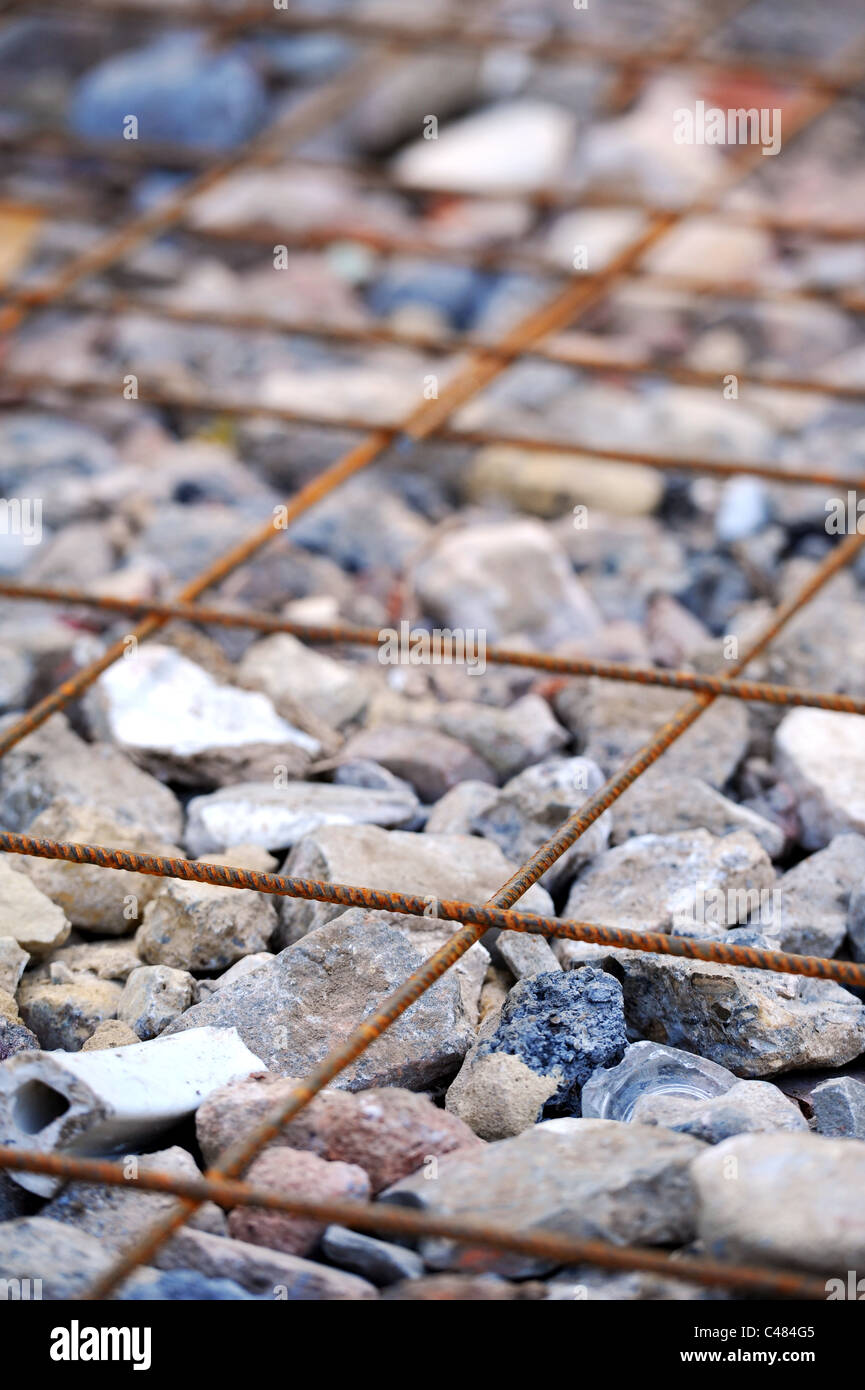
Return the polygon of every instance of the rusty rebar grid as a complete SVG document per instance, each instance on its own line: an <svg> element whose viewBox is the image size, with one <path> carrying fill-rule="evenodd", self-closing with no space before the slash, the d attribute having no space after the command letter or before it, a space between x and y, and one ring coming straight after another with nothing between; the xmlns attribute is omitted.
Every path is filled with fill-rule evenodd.
<svg viewBox="0 0 865 1390"><path fill-rule="evenodd" d="M376 1014L352 1035L344 1047L329 1055L295 1091L288 1104L244 1140L238 1142L218 1161L229 1178L242 1170L252 1155L358 1054L376 1038L478 938L478 927L464 927L395 992ZM551 864L613 800L682 733L717 696L713 693L702 693L654 736L626 767L586 804L581 817L571 818L557 835L533 857L491 901L492 905L508 907L543 873L542 860L546 853ZM408 438L422 438L437 429L450 411L493 378L498 369L492 350L477 351L473 366L450 386L448 399L434 409L420 408L404 425ZM142 219L135 219L135 224L108 238L104 245L62 270L49 287L50 302L63 298L72 284L94 269L111 263L126 250L123 238L133 235L135 245L165 224L141 227ZM763 636L732 669L735 674L770 641L780 627L832 574L851 558L863 538L848 537L797 599L784 606ZM107 1272L90 1296L111 1290L124 1272L121 1265L131 1268L146 1256L145 1245L152 1251L201 1203L189 1196L171 1218ZM851 78L828 77L814 83L814 100L800 114L803 122L811 119L827 107L828 97L846 88ZM519 344L519 332L529 327L541 334L548 332L565 304L558 298L539 314L520 325L515 341ZM648 233L652 241L684 217L699 209L692 203L685 208L662 213ZM627 250L611 270L607 283L614 283L629 267L629 262L645 248L638 243ZM230 569L242 563L265 541L253 538L230 553ZM396 432L387 428L378 432L378 438L390 442ZM15 307L5 320L9 327L20 321ZM156 618L149 618L145 635L162 625ZM578 308L591 301L592 295L578 296ZM182 592L181 598L197 597L197 593ZM358 448L371 447L372 436ZM374 457L386 446L379 443ZM170 212L168 226L177 219ZM506 334L502 346L507 347L510 338ZM707 207L716 211L714 200ZM353 471L366 464L355 464Z"/></svg>

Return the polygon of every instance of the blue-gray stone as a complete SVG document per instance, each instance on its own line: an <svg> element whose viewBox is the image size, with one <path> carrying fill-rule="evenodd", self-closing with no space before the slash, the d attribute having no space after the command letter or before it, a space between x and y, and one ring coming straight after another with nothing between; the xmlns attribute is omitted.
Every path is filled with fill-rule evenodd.
<svg viewBox="0 0 865 1390"><path fill-rule="evenodd" d="M338 1225L330 1225L321 1239L321 1251L328 1260L341 1268L362 1276L379 1287L387 1286L402 1280L422 1277L425 1267L422 1258L414 1251Z"/></svg>
<svg viewBox="0 0 865 1390"><path fill-rule="evenodd" d="M137 119L140 142L174 143L189 147L224 150L249 138L262 124L266 110L266 94L256 71L239 53L209 51L198 34L181 33L161 37L145 47L113 56L83 76L70 103L69 121L73 130L86 139L123 139L125 118L134 115Z"/></svg>
<svg viewBox="0 0 865 1390"><path fill-rule="evenodd" d="M194 1270L142 1270L116 1297L126 1301L260 1301L256 1295L250 1293L232 1280L225 1278L209 1278Z"/></svg>
<svg viewBox="0 0 865 1390"><path fill-rule="evenodd" d="M463 331L471 326L479 303L486 291L486 279L475 270L454 264L407 260L392 264L367 293L369 306L377 316L387 317L406 305L419 305L433 308L454 330Z"/></svg>

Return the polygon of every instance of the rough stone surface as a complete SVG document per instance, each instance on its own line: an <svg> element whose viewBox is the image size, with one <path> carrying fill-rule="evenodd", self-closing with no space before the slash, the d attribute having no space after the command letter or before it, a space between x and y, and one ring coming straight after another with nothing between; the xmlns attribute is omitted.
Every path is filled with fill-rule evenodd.
<svg viewBox="0 0 865 1390"><path fill-rule="evenodd" d="M11 936L0 936L0 991L14 995L24 969L30 958L28 953L21 948L17 940Z"/></svg>
<svg viewBox="0 0 865 1390"><path fill-rule="evenodd" d="M122 1301L253 1301L259 1296L249 1293L233 1280L218 1277L210 1278L191 1270L154 1271L140 1272L127 1283L124 1291L117 1296Z"/></svg>
<svg viewBox="0 0 865 1390"><path fill-rule="evenodd" d="M458 783L467 780L495 782L495 774L488 764L463 742L437 730L413 724L389 724L363 730L349 739L339 754L339 761L369 760L379 764L409 783L424 802L435 802Z"/></svg>
<svg viewBox="0 0 865 1390"><path fill-rule="evenodd" d="M696 1139L657 1128L601 1120L557 1119L538 1124L517 1136L483 1148L473 1155L455 1155L440 1161L438 1179L431 1183L419 1173L389 1188L383 1199L423 1208L439 1214L466 1215L517 1231L550 1230L573 1236L642 1244L680 1244L694 1236L695 1196L690 1176L691 1163L704 1148ZM548 1265L533 1257L492 1252L482 1257L486 1268L516 1277L542 1272ZM422 1241L421 1251L429 1267L453 1268L460 1256L452 1243L435 1238Z"/></svg>
<svg viewBox="0 0 865 1390"><path fill-rule="evenodd" d="M200 1026L236 1027L245 1044L271 1069L285 1076L304 1077L318 1062L422 963L423 957L401 933L381 923L345 927L333 921L311 933L276 957L275 961L218 992L169 1025L165 1035ZM339 1075L339 1086L355 1089L385 1084L423 1088L448 1076L458 1065L473 1040L474 1031L465 1014L459 981L447 974L354 1063Z"/></svg>
<svg viewBox="0 0 865 1390"><path fill-rule="evenodd" d="M442 531L414 567L414 585L423 610L448 629L461 628L484 633L486 643L500 643L517 634L529 634L542 650L568 638L589 638L601 628L601 618L591 598L574 575L552 532L536 520L510 520L457 526Z"/></svg>
<svg viewBox="0 0 865 1390"><path fill-rule="evenodd" d="M685 959L669 959L643 952L616 951L612 968L622 982L627 1024L640 1037L692 1051L723 1066L745 1079L758 1079L798 1068L842 1065L865 1052L865 1007L848 991L833 982Z"/></svg>
<svg viewBox="0 0 865 1390"><path fill-rule="evenodd" d="M108 940L72 942L56 949L29 971L30 977L51 978L52 967L63 966L62 974L98 976L97 978L125 982L133 970L141 967L141 961L131 941L108 939Z"/></svg>
<svg viewBox="0 0 865 1390"><path fill-rule="evenodd" d="M337 728L359 715L367 702L369 691L368 679L361 668L336 661L325 653L309 647L289 633L276 633L253 643L247 650L238 666L238 680L241 685L261 691L269 697L278 713L291 720L295 707L309 707L328 724Z"/></svg>
<svg viewBox="0 0 865 1390"><path fill-rule="evenodd" d="M283 1197L327 1201L331 1200L366 1201L370 1195L370 1184L366 1172L356 1165L323 1159L312 1152L282 1147L269 1150L258 1157L247 1171L246 1178L252 1184L272 1190ZM234 1238L294 1255L304 1255L313 1250L324 1230L323 1224L304 1217L274 1210L242 1206L234 1208L229 1217L229 1232Z"/></svg>
<svg viewBox="0 0 865 1390"><path fill-rule="evenodd" d="M658 1124L681 1133L686 1133L710 1143L718 1143L736 1134L753 1132L808 1131L808 1125L800 1109L775 1086L767 1081L737 1081L721 1096L703 1100L668 1094L664 1096L648 1095L637 1102L633 1115L634 1121L644 1124Z"/></svg>
<svg viewBox="0 0 865 1390"><path fill-rule="evenodd" d="M448 702L440 706L434 717L435 724L443 732L471 747L500 778L512 777L528 766L558 751L570 741L570 737L554 717L547 701L530 692L505 709L468 700Z"/></svg>
<svg viewBox="0 0 865 1390"><path fill-rule="evenodd" d="M801 841L806 848L821 849L836 835L849 831L865 834L865 730L859 715L805 708L790 710L775 733L775 763L797 797L797 809L802 828Z"/></svg>
<svg viewBox="0 0 865 1390"><path fill-rule="evenodd" d="M851 894L865 875L865 837L853 834L835 836L827 847L803 859L777 881L772 895L763 908L750 919L761 933L776 940L779 949L806 955L834 956L842 945L847 929ZM729 939L736 941L735 931Z"/></svg>
<svg viewBox="0 0 865 1390"><path fill-rule="evenodd" d="M108 1266L112 1255L97 1238L76 1228L40 1215L19 1217L0 1224L0 1279L42 1280L41 1295L45 1300L65 1300L78 1297Z"/></svg>
<svg viewBox="0 0 865 1390"><path fill-rule="evenodd" d="M274 766L286 767L288 774L302 772L321 747L316 740L279 717L266 695L218 683L207 671L172 648L154 643L143 644L129 660L117 662L104 673L85 699L92 727L98 736L113 741L144 767L170 779L186 783L219 785L273 775Z"/></svg>
<svg viewBox="0 0 865 1390"><path fill-rule="evenodd" d="M388 889L426 897L433 911L437 899L463 900L482 905L511 877L516 867L492 842L470 836L435 835L383 830L374 826L338 827L326 827L301 841L290 854L282 870L284 874L376 888L386 884ZM332 919L343 910L337 905L288 898L280 906L283 939L295 939L310 929ZM526 911L552 915L550 895L535 884L520 901Z"/></svg>
<svg viewBox="0 0 865 1390"><path fill-rule="evenodd" d="M70 931L70 924L64 912L32 882L28 875L11 865L12 856L4 855L0 857L0 936L13 939L25 951L34 955L44 955L67 939Z"/></svg>
<svg viewBox="0 0 865 1390"><path fill-rule="evenodd" d="M169 1023L179 1016L195 1001L196 985L194 978L186 972L163 965L140 967L132 972L126 982L117 1007L117 1019L129 1026L142 1042L159 1035Z"/></svg>
<svg viewBox="0 0 865 1390"><path fill-rule="evenodd" d="M271 897L251 889L234 889L183 880L166 879L145 909L143 920L135 939L136 948L143 961L192 972L223 970L244 956L266 951L277 924L277 910ZM261 868L248 853L229 854L205 856L211 861L256 869Z"/></svg>
<svg viewBox="0 0 865 1390"><path fill-rule="evenodd" d="M831 1137L846 1137L865 1140L865 1084L850 1077L829 1078L813 1089L810 1099L815 1125L819 1133Z"/></svg>
<svg viewBox="0 0 865 1390"><path fill-rule="evenodd" d="M511 991L498 1017L488 1019L446 1096L447 1109L459 1115L482 1139L493 1140L511 1137L546 1117L580 1114L579 1096L582 1085L597 1068L618 1063L627 1045L621 988L601 971L588 967L578 972L542 974L520 981Z"/></svg>
<svg viewBox="0 0 865 1390"><path fill-rule="evenodd" d="M208 1278L228 1278L251 1293L278 1301L295 1301L369 1299L378 1297L375 1286L355 1275L279 1251L202 1231L183 1228L160 1252L156 1259L161 1269L194 1270Z"/></svg>
<svg viewBox="0 0 865 1390"><path fill-rule="evenodd" d="M717 836L740 830L749 831L760 843L771 858L777 857L784 849L785 835L778 825L746 807L730 800L700 778L686 775L668 776L662 767L648 769L616 802L610 839L616 845L633 837L651 833L664 835L702 828Z"/></svg>
<svg viewBox="0 0 865 1390"><path fill-rule="evenodd" d="M851 893L849 902L847 924L851 953L854 959L858 961L865 961L865 879L863 879Z"/></svg>
<svg viewBox="0 0 865 1390"><path fill-rule="evenodd" d="M420 1168L428 1156L438 1157L457 1150L479 1150L482 1143L458 1117L438 1108L425 1096L397 1087L371 1089L353 1093L328 1089L316 1097L295 1120L284 1126L270 1147L284 1146L311 1151L323 1158L360 1166L368 1173L374 1194ZM212 1163L240 1132L253 1128L270 1111L282 1104L296 1082L263 1072L219 1089L208 1096L196 1114L197 1135L206 1163Z"/></svg>
<svg viewBox="0 0 865 1390"><path fill-rule="evenodd" d="M546 1296L545 1285L539 1281L527 1281L515 1282L492 1276L461 1274L434 1274L408 1282L403 1282L385 1290L382 1295L382 1299L396 1301L542 1301Z"/></svg>
<svg viewBox="0 0 865 1390"><path fill-rule="evenodd" d="M469 834L473 831L475 817L485 811L496 802L498 794L496 788L489 783L467 780L459 783L438 800L431 810L424 828L426 832L437 834Z"/></svg>
<svg viewBox="0 0 865 1390"><path fill-rule="evenodd" d="M502 931L496 939L495 948L517 980L562 969L547 940L542 935L512 931Z"/></svg>
<svg viewBox="0 0 865 1390"><path fill-rule="evenodd" d="M569 682L553 701L557 716L578 738L579 751L599 764L606 776L619 769L682 707L681 691L594 679ZM748 741L747 710L742 702L721 699L714 702L688 730L664 753L665 774L691 776L696 768L707 783L722 788L746 752Z"/></svg>
<svg viewBox="0 0 865 1390"><path fill-rule="evenodd" d="M603 468L598 468L597 461L576 452L570 455L552 451L520 449L504 445L490 445L480 450L471 461L464 485L465 496L474 501L505 498L523 511L546 518L555 518L579 505L623 515L637 515L654 510L663 493L663 483L657 469L606 459Z"/></svg>
<svg viewBox="0 0 865 1390"><path fill-rule="evenodd" d="M141 1039L128 1025L117 1019L109 1019L99 1024L89 1038L82 1044L81 1051L92 1051L115 1048L139 1043Z"/></svg>
<svg viewBox="0 0 865 1390"><path fill-rule="evenodd" d="M332 1263L364 1278L379 1287L385 1287L405 1279L416 1279L422 1277L425 1268L423 1261L414 1251L341 1226L331 1225L326 1228L321 1240L321 1252Z"/></svg>
<svg viewBox="0 0 865 1390"><path fill-rule="evenodd" d="M191 800L187 808L188 816L185 839L190 854L202 857L241 841L270 850L286 849L307 835L327 825L348 825L370 823L385 827L399 826L414 819L418 811L418 801L411 789L389 790L336 785L332 783L294 782L279 787L267 782L237 784Z"/></svg>
<svg viewBox="0 0 865 1390"><path fill-rule="evenodd" d="M34 1033L21 1022L14 998L0 991L0 1063L21 1051L38 1050L40 1046L39 1040Z"/></svg>
<svg viewBox="0 0 865 1390"><path fill-rule="evenodd" d="M112 936L123 936L132 931L148 903L161 886L160 879L123 870L109 872L99 866L33 858L24 861L28 875L37 888L61 908L74 927ZM78 806L68 801L57 801L37 816L28 829L30 835L65 842L92 844L168 857L182 857L182 852L176 845L155 841L149 829L129 825L91 807Z"/></svg>
<svg viewBox="0 0 865 1390"><path fill-rule="evenodd" d="M846 1288L847 1270L861 1271L865 1264L865 1207L861 1196L865 1179L865 1146L817 1135L746 1135L736 1136L702 1153L693 1166L692 1175L698 1196L698 1233L709 1253L732 1261L775 1264L812 1270L842 1279ZM731 1169L737 1180L728 1180Z"/></svg>
<svg viewBox="0 0 865 1390"><path fill-rule="evenodd" d="M470 830L494 841L509 859L519 864L530 858L604 782L600 769L589 759L578 757L566 759L549 759L526 769L506 783L496 798L471 819ZM556 891L570 881L579 867L608 847L612 818L610 813L604 813L586 831L542 876L539 882L550 891Z"/></svg>
<svg viewBox="0 0 865 1390"><path fill-rule="evenodd" d="M31 982L25 977L19 989L19 1005L22 1019L38 1038L41 1047L46 1050L59 1049L78 1052L100 1023L116 1017L122 990L117 982L81 975L59 983L37 979Z"/></svg>
<svg viewBox="0 0 865 1390"><path fill-rule="evenodd" d="M107 743L88 744L74 733L63 714L56 714L7 753L0 764L0 822L17 832L27 829L37 815L58 799L84 806L98 807L101 813L127 824L146 828L158 842L179 843L183 819L180 804L170 789L139 767L120 750Z"/></svg>
<svg viewBox="0 0 865 1390"><path fill-rule="evenodd" d="M766 851L748 831L737 831L719 838L702 829L676 834L638 836L596 857L583 871L571 887L564 914L568 918L645 931L666 932L676 929L679 934L700 934L700 927L707 926L706 935L718 935L718 925L703 922L701 903L712 904L711 893L723 893L728 916L735 922L746 915L749 901L759 900L760 890L770 890L776 879Z"/></svg>

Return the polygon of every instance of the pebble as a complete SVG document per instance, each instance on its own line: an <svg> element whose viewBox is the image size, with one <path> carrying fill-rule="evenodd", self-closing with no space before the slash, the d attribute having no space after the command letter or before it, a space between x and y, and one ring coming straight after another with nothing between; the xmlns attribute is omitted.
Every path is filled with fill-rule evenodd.
<svg viewBox="0 0 865 1390"><path fill-rule="evenodd" d="M138 1043L142 1040L129 1026L118 1019L108 1019L98 1025L89 1038L82 1044L81 1051L109 1050Z"/></svg>
<svg viewBox="0 0 865 1390"><path fill-rule="evenodd" d="M236 1027L243 1040L268 1068L286 1076L304 1077L378 1005L422 963L423 956L399 931L380 923L346 926L335 920L308 933L301 941L279 954L273 961L193 1007L167 1027L164 1036L200 1026ZM442 1080L455 1070L475 1036L466 1012L458 979L448 973L337 1079L340 1087L358 1088L388 1084L424 1088Z"/></svg>
<svg viewBox="0 0 865 1390"><path fill-rule="evenodd" d="M101 1023L116 1018L123 990L118 983L79 974L61 982L36 978L31 981L26 975L19 988L18 999L22 1020L37 1037L40 1045L45 1050L60 1049L73 1052L80 1050Z"/></svg>
<svg viewBox="0 0 865 1390"><path fill-rule="evenodd" d="M419 139L400 152L391 163L391 171L398 182L430 189L460 190L468 194L532 190L554 180L563 168L577 131L575 117L565 108L542 102L522 99L494 105L442 127L436 139Z"/></svg>
<svg viewBox="0 0 865 1390"><path fill-rule="evenodd" d="M151 643L142 646L128 659L117 662L102 674L86 701L92 725L98 735L114 741L138 761L161 776L198 786L207 782L215 785L273 775L275 766L285 766L289 774L301 772L321 749L317 741L280 718L266 695L218 683L208 672L170 647Z"/></svg>
<svg viewBox="0 0 865 1390"><path fill-rule="evenodd" d="M352 112L350 118L351 139L357 148L371 154L382 154L393 148L394 144L421 132L427 112L435 111L440 122L476 100L479 62L473 53L445 52L407 54L376 82L374 90L369 92Z"/></svg>
<svg viewBox="0 0 865 1390"><path fill-rule="evenodd" d="M479 1150L481 1142L460 1118L435 1106L427 1096L395 1086L353 1092L329 1089L319 1094L295 1119L284 1125L269 1147L283 1146L313 1152L322 1158L362 1167L367 1174L374 1194L420 1169L429 1157L438 1158L456 1150ZM261 1072L210 1093L196 1113L197 1137L207 1164L213 1163L240 1131L247 1132L287 1099L298 1082Z"/></svg>
<svg viewBox="0 0 865 1390"><path fill-rule="evenodd" d="M763 934L776 939L777 948L800 955L836 956L844 941L848 926L848 910L853 892L865 876L865 836L844 833L835 837L827 847L803 859L777 881L772 899L751 919ZM735 942L737 935L734 931L729 938Z"/></svg>
<svg viewBox="0 0 865 1390"><path fill-rule="evenodd" d="M247 649L238 665L238 681L243 686L263 692L273 703L278 713L291 719L290 706L310 707L329 725L338 728L359 716L366 705L369 693L367 679L362 669L340 662L308 646L289 633L276 633L255 642Z"/></svg>
<svg viewBox="0 0 865 1390"><path fill-rule="evenodd" d="M391 724L365 729L349 738L339 755L339 761L374 761L410 784L423 802L435 802L454 786L465 780L495 782L495 775L491 767L465 743L441 731L412 724Z"/></svg>
<svg viewBox="0 0 865 1390"><path fill-rule="evenodd" d="M515 1231L547 1230L571 1236L650 1245L682 1244L696 1233L696 1201L690 1173L692 1162L705 1148L698 1140L654 1127L621 1124L613 1121L565 1118L547 1121L470 1154L455 1154L439 1162L437 1181L427 1181L422 1172L393 1185L381 1199L419 1207L441 1216L467 1216ZM519 1278L544 1272L551 1263L531 1256L497 1252L478 1253L475 1267ZM427 1265L435 1270L459 1267L460 1250L444 1238L427 1238L419 1246Z"/></svg>
<svg viewBox="0 0 865 1390"><path fill-rule="evenodd" d="M502 931L495 940L495 950L504 961L511 973L518 981L530 976L561 970L561 966L548 941L542 935L512 931Z"/></svg>
<svg viewBox="0 0 865 1390"><path fill-rule="evenodd" d="M186 845L191 854L204 857L238 840L269 850L285 849L324 826L372 823L384 827L400 826L415 819L420 806L410 786L377 789L333 783L293 781L277 786L267 782L239 783L191 800L187 807Z"/></svg>
<svg viewBox="0 0 865 1390"><path fill-rule="evenodd" d="M734 831L720 838L700 829L677 834L637 836L595 857L574 881L563 913L568 918L643 931L670 932L687 935L700 934L716 938L726 930L731 915L734 922L747 913L747 903L759 900L760 891L770 891L775 881L774 870L762 845L747 831ZM713 895L723 894L719 924Z"/></svg>
<svg viewBox="0 0 865 1390"><path fill-rule="evenodd" d="M72 1226L38 1215L20 1217L0 1223L0 1279L41 1280L41 1296L47 1300L66 1300L79 1297L88 1286L105 1271L111 1260L111 1255L97 1238Z"/></svg>
<svg viewBox="0 0 865 1390"><path fill-rule="evenodd" d="M808 708L790 710L775 733L775 763L782 777L790 784L797 798L797 811L802 826L801 843L806 849L821 849L836 835L849 831L865 833L865 796L862 791L865 774L865 728L859 715Z"/></svg>
<svg viewBox="0 0 865 1390"><path fill-rule="evenodd" d="M420 1279L424 1272L424 1262L414 1251L365 1234L361 1231L350 1231L347 1226L328 1226L321 1240L321 1252L331 1263L369 1280L379 1288L385 1288L403 1279Z"/></svg>
<svg viewBox="0 0 865 1390"><path fill-rule="evenodd" d="M468 779L456 784L437 801L429 813L424 828L427 833L454 835L467 835L473 832L475 818L495 804L498 794L496 788L488 783Z"/></svg>
<svg viewBox="0 0 865 1390"><path fill-rule="evenodd" d="M580 753L596 762L609 777L626 763L688 702L682 691L593 679L569 682L553 701L556 715L577 737ZM664 774L691 776L698 767L702 778L714 787L722 788L743 758L748 745L748 714L743 702L718 699L701 716L664 754Z"/></svg>
<svg viewBox="0 0 865 1390"><path fill-rule="evenodd" d="M291 528L292 541L318 555L326 555L350 575L378 571L402 571L430 536L430 522L387 489L381 477L373 474L351 480L296 521ZM415 354L392 348L390 357L372 358L367 348L364 369L353 371L347 362L321 376L321 402L324 412L345 415L380 415L391 420L403 401L407 410L416 407L424 373L435 368ZM315 380L307 365L291 379L282 378L274 394L285 393L284 404L290 407L295 396L300 410L316 409Z"/></svg>
<svg viewBox="0 0 865 1390"><path fill-rule="evenodd" d="M434 916L437 899L453 899L482 904L509 880L516 868L491 841L468 835L418 835L402 831L388 831L372 826L334 826L321 829L298 843L283 866L282 873L374 888L386 885L388 890L425 896ZM286 899L281 906L282 934L293 940L342 912L338 905L298 899ZM545 890L534 884L520 900L524 910L553 916L552 901Z"/></svg>
<svg viewBox="0 0 865 1390"><path fill-rule="evenodd" d="M433 720L439 729L470 747L492 768L498 778L510 778L524 769L556 752L569 742L569 734L558 724L546 700L535 694L530 693L517 700L507 710L473 701L450 701L440 706Z"/></svg>
<svg viewBox="0 0 865 1390"><path fill-rule="evenodd" d="M808 1125L800 1109L770 1082L754 1080L736 1081L722 1096L699 1101L683 1096L648 1097L636 1105L634 1119L643 1124L659 1124L677 1132L689 1134L708 1143L718 1143L736 1134L753 1132L808 1131Z"/></svg>
<svg viewBox="0 0 865 1390"><path fill-rule="evenodd" d="M145 46L111 56L83 76L73 96L68 119L75 134L99 140L121 139L129 113L138 117L138 136L142 141L219 150L230 148L251 137L264 119L266 107L265 89L253 66L238 52L208 52L201 36L188 32L160 36Z"/></svg>
<svg viewBox="0 0 865 1390"><path fill-rule="evenodd" d="M579 1090L595 1069L619 1062L627 1044L621 987L612 977L588 967L578 972L539 974L516 983L498 1016L488 1018L447 1094L446 1107L465 1121L484 1140L499 1140L518 1134L541 1119L580 1113Z"/></svg>
<svg viewBox="0 0 865 1390"><path fill-rule="evenodd" d="M763 847L770 858L777 858L784 850L785 836L778 824L731 800L699 778L685 775L668 776L663 770L650 768L616 801L610 838L615 845L649 833L664 835L703 828L715 836L725 836L733 831L747 830Z"/></svg>
<svg viewBox="0 0 865 1390"><path fill-rule="evenodd" d="M183 819L181 807L171 790L132 762L122 751L104 743L88 744L73 732L63 714L56 714L7 753L0 763L0 822L17 831L26 830L37 815L59 800L100 809L99 813L126 824L147 829L158 843L180 843Z"/></svg>
<svg viewBox="0 0 865 1390"><path fill-rule="evenodd" d="M131 972L127 980L117 1006L117 1019L129 1026L142 1042L159 1035L169 1023L182 1014L196 999L196 982L190 973L163 965L144 965Z"/></svg>
<svg viewBox="0 0 865 1390"><path fill-rule="evenodd" d="M161 887L161 880L124 870L107 872L104 868L55 860L29 858L22 861L33 884L60 908L74 927L106 936L123 936L132 931L148 903ZM182 852L176 845L156 842L148 829L127 824L89 806L75 805L65 799L53 803L38 815L27 829L32 836L67 842L106 846L116 849L169 857L182 857Z"/></svg>
<svg viewBox="0 0 865 1390"><path fill-rule="evenodd" d="M23 950L16 939L11 936L0 935L0 990L10 995L14 995L23 972L30 958L29 953Z"/></svg>
<svg viewBox="0 0 865 1390"><path fill-rule="evenodd" d="M156 1257L159 1268L166 1270L192 1270L209 1279L227 1278L252 1294L273 1301L301 1301L367 1299L379 1297L375 1286L355 1275L319 1263L262 1246L186 1227L178 1232Z"/></svg>
<svg viewBox="0 0 865 1390"><path fill-rule="evenodd" d="M480 450L471 461L462 488L468 501L483 504L503 498L520 511L544 518L556 518L573 511L578 505L626 516L652 513L659 504L664 492L663 475L655 468L606 460L601 465L578 452L572 454L490 445Z"/></svg>
<svg viewBox="0 0 865 1390"><path fill-rule="evenodd" d="M145 1271L139 1270L116 1296L120 1301L250 1301L257 1298L232 1280L218 1277L208 1278L193 1270Z"/></svg>
<svg viewBox="0 0 865 1390"><path fill-rule="evenodd" d="M33 955L44 955L55 947L63 944L70 934L70 923L63 910L35 885L27 874L12 867L12 856L3 855L0 859L0 936L16 941L21 949Z"/></svg>
<svg viewBox="0 0 865 1390"><path fill-rule="evenodd" d="M845 1137L865 1140L865 1084L850 1077L834 1077L822 1082L811 1091L810 1101L816 1128L819 1133L831 1137Z"/></svg>
<svg viewBox="0 0 865 1390"><path fill-rule="evenodd" d="M242 957L267 950L278 921L276 907L271 896L249 889L235 889L167 877L145 908L142 922L135 936L135 945L143 963L170 967L176 971L213 972L225 970ZM257 870L269 870L274 863L263 851L244 846L218 856L208 855L209 861Z"/></svg>
<svg viewBox="0 0 865 1390"><path fill-rule="evenodd" d="M471 819L470 830L496 843L507 857L516 864L524 863L603 785L604 779L599 767L588 758L548 758L527 768L507 782L498 794ZM557 892L568 885L580 867L607 849L612 823L612 816L604 812L538 880L549 892Z"/></svg>
<svg viewBox="0 0 865 1390"><path fill-rule="evenodd" d="M20 1017L14 996L0 990L0 1063L20 1052L38 1050L40 1043L35 1034L22 1023Z"/></svg>
<svg viewBox="0 0 865 1390"><path fill-rule="evenodd" d="M638 1036L695 1052L746 1079L758 1079L798 1068L842 1065L865 1052L865 1007L848 991L833 982L685 959L669 959L643 952L616 951L614 969L623 986L627 1024Z"/></svg>
<svg viewBox="0 0 865 1390"><path fill-rule="evenodd" d="M516 519L454 526L436 536L414 566L414 587L420 604L425 613L445 627L484 633L487 644L503 643L513 636L528 633L540 649L547 649L564 640L592 638L602 626L601 617L588 593L573 573L565 555L549 529L535 519Z"/></svg>
<svg viewBox="0 0 865 1390"><path fill-rule="evenodd" d="M698 1234L708 1254L740 1263L772 1264L827 1273L847 1285L847 1271L865 1268L865 1210L861 1198L865 1174L865 1149L848 1141L807 1134L747 1134L734 1137L702 1153L691 1170L698 1197ZM737 1180L727 1180L732 1171Z"/></svg>
<svg viewBox="0 0 865 1390"><path fill-rule="evenodd" d="M724 544L731 544L757 534L767 526L771 519L771 507L766 485L758 478L745 476L726 480L721 491L721 498L715 520L715 530L718 540Z"/></svg>
<svg viewBox="0 0 865 1390"><path fill-rule="evenodd" d="M312 1152L281 1147L262 1153L251 1165L245 1175L245 1180L288 1199L299 1198L320 1201L368 1201L370 1194L370 1184L366 1172L356 1165L323 1159ZM322 1223L299 1215L249 1206L234 1207L229 1216L229 1233L236 1239L294 1255L306 1255L315 1248L325 1228Z"/></svg>

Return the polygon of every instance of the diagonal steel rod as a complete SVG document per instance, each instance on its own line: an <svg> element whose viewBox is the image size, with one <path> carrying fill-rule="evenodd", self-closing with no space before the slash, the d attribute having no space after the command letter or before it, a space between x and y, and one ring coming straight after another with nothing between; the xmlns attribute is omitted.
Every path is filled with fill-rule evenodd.
<svg viewBox="0 0 865 1390"><path fill-rule="evenodd" d="M782 684L721 677L687 671L549 654L486 645L483 658L492 664L511 665L557 675L595 677L623 682L682 689L752 702L794 707L805 706L840 712L865 714L865 697L836 692L821 692ZM0 596L18 601L36 601L89 608L101 612L135 616L154 615L167 621L179 619L200 624L253 630L269 634L288 633L310 643L345 644L380 648L387 629L355 626L348 624L317 624L301 623L268 614L208 607L196 604L164 603L149 599L133 600L91 594L83 590L10 583L0 580ZM431 661L454 665L448 646L419 627L413 630L431 637ZM399 620L393 620L393 629L399 629Z"/></svg>

